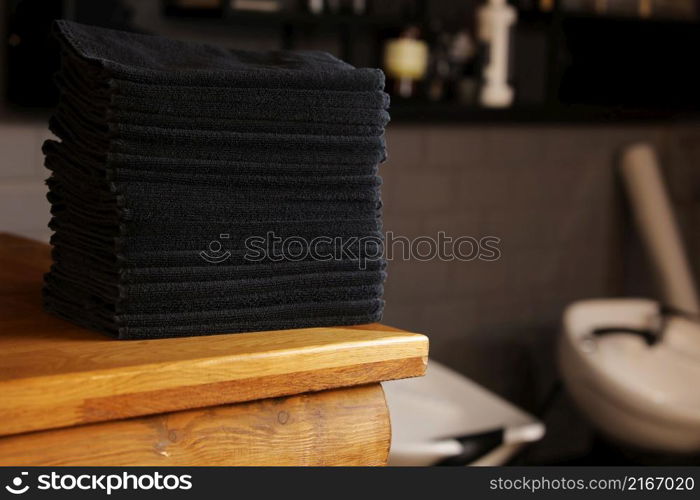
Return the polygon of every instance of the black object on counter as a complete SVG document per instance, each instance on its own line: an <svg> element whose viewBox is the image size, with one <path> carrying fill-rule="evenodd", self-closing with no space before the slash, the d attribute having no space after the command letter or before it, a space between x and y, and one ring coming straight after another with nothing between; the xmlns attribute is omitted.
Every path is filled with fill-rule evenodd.
<svg viewBox="0 0 700 500"><path fill-rule="evenodd" d="M61 47L62 65L56 78L61 99L49 126L60 141L47 140L44 148L52 215L53 265L45 280L44 299L46 310L71 321L123 339L150 338L367 323L381 319L386 265L382 253L379 163L386 159L383 131L388 119L383 73L374 69L357 69L323 52L245 52L57 21L54 31Z"/></svg>

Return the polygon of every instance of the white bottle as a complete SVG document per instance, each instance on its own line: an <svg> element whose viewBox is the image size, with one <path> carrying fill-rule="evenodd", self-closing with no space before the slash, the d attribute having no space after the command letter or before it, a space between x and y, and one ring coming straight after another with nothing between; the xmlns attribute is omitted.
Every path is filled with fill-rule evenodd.
<svg viewBox="0 0 700 500"><path fill-rule="evenodd" d="M510 47L509 42L511 26L515 23L517 16L515 9L504 0L488 0L487 4L479 8L478 15L479 38L489 44L489 60L483 71L484 84L480 96L480 101L484 107L507 107L511 105L513 100L513 89L508 83L509 51Z"/></svg>

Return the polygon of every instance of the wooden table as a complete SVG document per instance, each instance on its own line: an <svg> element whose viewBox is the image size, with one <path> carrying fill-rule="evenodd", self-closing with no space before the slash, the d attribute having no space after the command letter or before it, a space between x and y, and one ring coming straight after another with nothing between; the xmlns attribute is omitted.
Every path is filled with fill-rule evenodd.
<svg viewBox="0 0 700 500"><path fill-rule="evenodd" d="M116 341L42 312L40 300L41 279L50 262L48 245L4 234L0 236L0 465L147 465L383 465L387 458L391 438L389 416L380 381L423 375L427 363L428 343L426 336L404 332L380 324L140 341Z"/></svg>

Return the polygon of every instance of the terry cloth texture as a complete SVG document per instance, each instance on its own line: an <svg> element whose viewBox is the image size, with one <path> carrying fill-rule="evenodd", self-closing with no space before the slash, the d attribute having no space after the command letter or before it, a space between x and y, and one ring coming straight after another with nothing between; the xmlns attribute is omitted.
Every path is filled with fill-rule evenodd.
<svg viewBox="0 0 700 500"><path fill-rule="evenodd" d="M94 27L62 20L55 23L55 33L60 44L76 64L92 65L89 78L100 80L120 79L154 85L165 84L206 88L214 86L275 89L336 90L363 91L384 90L384 76L380 69L358 69L326 53L317 51L278 51L258 52L226 49L210 45L172 40L165 38Z"/></svg>
<svg viewBox="0 0 700 500"><path fill-rule="evenodd" d="M56 21L53 31L61 46L61 70L56 76L61 100L48 126L58 138L43 144L51 215L53 265L45 277L44 306L55 315L125 340L367 323L381 319L386 263L383 259L379 165L385 158L384 129L389 120L383 73L375 69L358 69L324 52L247 52Z"/></svg>

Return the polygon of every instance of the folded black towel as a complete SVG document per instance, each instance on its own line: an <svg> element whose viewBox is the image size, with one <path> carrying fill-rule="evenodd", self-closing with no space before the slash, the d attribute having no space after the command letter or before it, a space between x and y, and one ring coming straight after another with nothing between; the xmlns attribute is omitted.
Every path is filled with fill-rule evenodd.
<svg viewBox="0 0 700 500"><path fill-rule="evenodd" d="M53 274L48 277L44 293L45 308L56 314L89 327L98 329L121 338L147 338L178 335L193 335L209 333L222 333L274 328L276 323L281 328L294 328L301 324L309 326L352 324L375 321L381 316L383 301L374 293L381 294L381 289L368 288L370 294L361 299L351 299L357 288L346 288L339 294L346 296L338 300L332 300L333 291L326 295L330 300L314 300L310 302L282 302L250 307L193 311L150 313L131 313L115 312L110 305L81 288L63 280L59 274Z"/></svg>
<svg viewBox="0 0 700 500"><path fill-rule="evenodd" d="M256 210L270 205L281 206L288 202L288 207L294 207L301 216L306 206L312 209L326 205L327 202L342 202L351 208L377 207L380 199L379 190L372 188L364 188L329 190L306 188L302 186L256 188L252 182L246 181L229 185L203 185L168 184L153 182L133 182L111 181L107 183L109 189L100 190L95 183L82 182L61 173L52 175L46 182L51 190L57 194L78 199L97 207L137 210L152 209L157 204L182 204L183 193L187 194L191 204L203 203L207 205L206 210L232 210L242 204L255 205ZM196 214L199 209L195 207L191 211Z"/></svg>
<svg viewBox="0 0 700 500"><path fill-rule="evenodd" d="M166 302L175 296L205 299L204 298L223 295L238 295L266 293L284 290L291 291L306 288L322 288L326 286L360 286L381 284L387 275L383 270L358 270L334 271L284 275L279 274L271 277L177 282L127 283L110 281L104 282L91 275L90 270L84 268L74 269L59 262L53 265L47 280L56 279L78 286L95 296L105 301L115 303L134 301Z"/></svg>
<svg viewBox="0 0 700 500"><path fill-rule="evenodd" d="M65 56L62 60L61 72L55 76L55 82L59 89L66 93L75 93L96 103L111 104L114 96L139 99L145 102L168 102L176 105L186 101L197 103L242 104L255 104L265 106L273 104L279 106L308 106L316 108L346 108L358 110L386 110L390 103L389 95L380 90L368 91L324 90L308 90L289 88L238 88L230 86L214 87L159 85L138 83L115 79L104 81L85 77L85 65L76 65L72 58Z"/></svg>
<svg viewBox="0 0 700 500"><path fill-rule="evenodd" d="M136 310L178 311L179 307L171 305L173 300L192 300L197 297L203 302L217 296L225 297L231 303L238 301L249 305L257 302L257 296L284 292L291 299L303 290L322 290L327 287L375 287L382 284L386 264L382 259L368 261L350 260L331 260L320 263L312 260L262 263L258 264L214 265L201 261L198 266L175 268L141 268L113 270L94 260L80 262L80 253L72 252L69 247L57 246L54 256L59 258L53 268L49 282L54 276L85 290L92 290L94 296L111 303L117 311ZM153 295L149 300L143 301L138 293L142 288ZM324 277L333 278L333 282L319 288L318 284ZM196 289L206 289L206 294L197 295ZM181 293L183 289L188 290L188 295ZM176 285L182 288L171 289Z"/></svg>
<svg viewBox="0 0 700 500"><path fill-rule="evenodd" d="M333 136L212 131L205 131L112 124L107 134L100 134L88 129L83 129L78 123L72 124L58 115L51 118L50 129L59 138L73 142L97 159L106 159L105 152L139 155L149 155L184 158L227 159L233 161L279 162L283 158L293 162L326 163L342 162L362 164L382 162L385 158L385 145L383 137L349 136Z"/></svg>
<svg viewBox="0 0 700 500"><path fill-rule="evenodd" d="M132 117L145 115L153 117L154 122L161 119L179 119L178 128L195 128L187 124L188 119L230 120L302 122L314 125L326 124L343 125L350 127L384 127L389 121L389 114L384 110L353 110L345 108L318 108L295 105L289 102L285 107L278 106L247 104L238 104L224 105L215 103L201 104L184 101L178 103L146 100L125 96L114 95L109 103L92 101L76 93L63 93L60 101L71 107L80 115L84 115L94 122L112 122L131 123ZM351 135L362 135L352 131Z"/></svg>
<svg viewBox="0 0 700 500"><path fill-rule="evenodd" d="M231 132L213 133L172 129L148 130L137 140L114 138L106 145L87 134L71 133L72 128L52 119L50 125L51 131L64 141L73 144L72 152L81 151L95 161L108 162L111 154L135 155L198 160L242 162L277 163L281 162L330 164L339 163L362 165L382 163L386 157L383 137L359 137L325 141L325 136L312 136L277 134L250 134Z"/></svg>
<svg viewBox="0 0 700 500"><path fill-rule="evenodd" d="M94 66L93 77L105 79L115 78L142 83L210 87L286 88L307 89L365 91L382 90L384 86L384 74L378 69L358 69L324 52L312 51L281 51L259 52L232 50L206 44L171 40L163 37L145 35L88 26L63 20L55 21L54 31L64 50L86 63Z"/></svg>
<svg viewBox="0 0 700 500"><path fill-rule="evenodd" d="M231 333L266 330L351 325L376 322L381 319L384 302L380 299L323 303L306 303L277 306L239 311L232 319L222 320L199 320L189 323L160 321L158 326L137 326L118 324L115 317L106 316L94 310L86 309L82 303L75 303L69 298L57 296L55 288L48 287L44 288L44 308L55 315L89 328L101 331L120 339L152 339L179 336L192 336L222 333Z"/></svg>
<svg viewBox="0 0 700 500"><path fill-rule="evenodd" d="M365 300L369 298L380 298L383 293L383 284L377 284L354 286L337 286L332 284L322 287L314 287L291 290L278 290L264 293L258 292L246 294L225 294L199 298L187 297L181 294L175 294L166 298L152 301L125 301L116 303L103 300L95 295L88 295L83 287L52 277L47 286L55 290L55 294L70 300L77 304L82 303L86 309L98 309L107 315L121 315L122 319L129 315L160 315L170 313L187 313L192 316L197 313L221 311L234 311L241 308L263 307L286 304L320 302L334 302L346 300ZM134 316L128 319L135 323Z"/></svg>
<svg viewBox="0 0 700 500"><path fill-rule="evenodd" d="M144 241L128 237L99 237L92 233L87 233L64 221L58 222L54 220L50 225L56 232L51 241L57 251L55 257L82 264L86 269L93 269L103 274L124 277L131 276L132 269L147 269L151 280L160 280L159 276L172 277L178 269L191 268L203 273L203 278L212 279L210 275L225 276L230 266L275 265L282 263L317 262L319 269L343 264L350 269L370 269L382 253L381 235L368 236L363 241L333 240L302 244L296 241L291 244L271 244L268 251L266 240L260 239L254 244L239 243L235 245L216 238L209 239L193 237L191 242L181 238L167 245L167 234L163 234L162 239L154 238ZM223 248L219 251L210 251L209 248ZM204 268L213 268L208 273Z"/></svg>
<svg viewBox="0 0 700 500"><path fill-rule="evenodd" d="M287 188L335 191L344 191L356 189L373 189L381 187L382 179L373 173L366 175L325 175L312 177L305 175L292 175L285 173L274 175L264 172L260 174L254 173L246 174L237 172L233 167L228 175L218 172L210 173L188 172L165 170L148 170L132 168L95 169L83 164L76 164L64 156L47 152L44 164L46 168L60 176L69 176L73 181L91 184L91 188L101 188L110 181L120 182L149 182L163 184L213 186L238 186L253 185L260 186L263 190L273 188Z"/></svg>
<svg viewBox="0 0 700 500"><path fill-rule="evenodd" d="M324 164L315 164L308 162L265 162L218 160L201 160L164 157L157 157L149 155L134 155L106 152L103 159L97 159L88 152L76 146L69 141L58 142L53 140L46 140L43 146L43 152L48 155L54 153L81 167L86 171L92 172L96 171L105 172L105 175L122 168L142 171L212 175L286 175L313 178L326 176L349 175L376 175L378 171L378 163L355 164L340 162Z"/></svg>
<svg viewBox="0 0 700 500"><path fill-rule="evenodd" d="M204 260L202 252L207 249L212 240L206 240L202 239L200 248L178 249L123 250L117 241L112 247L88 241L86 244L81 237L62 229L51 235L51 243L54 247L58 247L87 259L93 260L108 269L118 268L120 273L126 273L128 269L155 268L163 269L172 268L201 268ZM349 256L369 255L374 256L379 255L381 251L381 245L366 243L354 245L341 244L331 243L322 243L315 246L313 250L319 255L337 255L339 259ZM248 249L227 249L223 253L230 258L226 262L241 262L249 258L250 253ZM279 261L280 252L275 252L275 261ZM308 248L303 248L303 252L307 252Z"/></svg>
<svg viewBox="0 0 700 500"><path fill-rule="evenodd" d="M110 218L101 213L91 213L70 207L70 202L62 201L54 202L59 196L50 191L49 197L54 203L52 210L54 216L51 224L59 224L62 230L74 227L79 231L97 238L112 237L127 237L146 241L150 238L155 240L165 238L169 244L189 240L194 242L209 241L214 237L223 234L230 236L229 244L242 241L245 237L256 236L264 236L270 232L281 238L298 236L309 240L317 236L340 237L360 237L369 235L381 234L382 222L379 211L370 211L364 218L360 212L350 213L333 218L328 215L314 218L309 216L297 217L283 212L270 217L261 217L257 220L232 217L228 220L207 219L197 220L183 220L160 218L131 221L116 217Z"/></svg>
<svg viewBox="0 0 700 500"><path fill-rule="evenodd" d="M313 121L307 120L292 121L290 117L275 119L262 119L257 116L253 119L231 118L216 118L200 114L193 116L170 115L123 110L112 108L91 113L78 103L71 97L67 97L59 102L55 115L63 117L71 123L77 123L81 128L91 130L95 133L106 133L110 131L111 124L115 123L187 130L212 130L236 132L252 132L315 135L358 136L383 136L385 124L383 121L376 124L349 124L320 120Z"/></svg>
<svg viewBox="0 0 700 500"><path fill-rule="evenodd" d="M79 272L95 273L97 281L129 283L160 283L211 280L209 281L259 278L285 275L364 270L373 271L382 271L386 269L386 262L380 258L364 260L349 258L341 258L325 260L316 260L309 258L302 260L265 260L260 262L248 261L240 254L218 264L209 263L200 257L199 261L189 266L179 266L125 267L121 264L103 262L87 250L58 242L53 248L52 256L62 267L75 269Z"/></svg>
<svg viewBox="0 0 700 500"><path fill-rule="evenodd" d="M108 203L100 204L86 204L84 198L52 188L47 196L52 205L52 215L58 215L64 211L75 216L105 224L127 221L141 224L149 221L153 223L170 221L174 223L183 222L216 223L230 223L242 220L250 222L282 221L286 220L307 221L327 220L330 228L332 222L342 218L365 219L378 215L381 208L381 202L365 201L348 202L344 201L324 202L282 201L269 205L253 204L247 199L239 199L217 205L198 205L180 204L164 209L166 197L155 197L149 200L143 200L136 206L113 206Z"/></svg>
<svg viewBox="0 0 700 500"><path fill-rule="evenodd" d="M377 253L376 247L382 244L381 221L370 218L353 220L287 221L270 221L240 224L218 223L206 221L197 222L201 227L189 233L185 232L195 224L175 221L168 223L160 221L153 223L120 223L108 224L94 218L82 217L73 213L57 212L49 224L58 233L97 250L115 248L122 252L204 250L212 240L226 239L226 250L239 252L263 244L276 245L271 251L290 244L300 252L310 253L309 249L322 244L324 249L337 245L345 245L348 255ZM271 241L270 234L277 238L277 242Z"/></svg>

